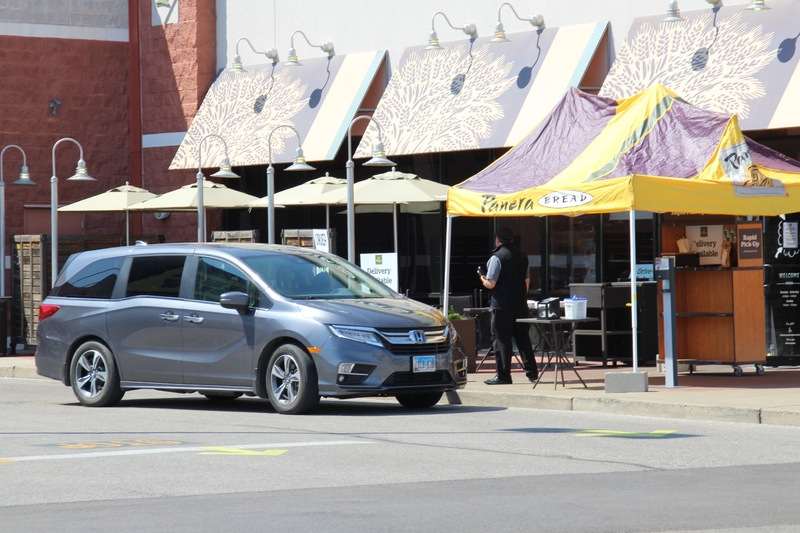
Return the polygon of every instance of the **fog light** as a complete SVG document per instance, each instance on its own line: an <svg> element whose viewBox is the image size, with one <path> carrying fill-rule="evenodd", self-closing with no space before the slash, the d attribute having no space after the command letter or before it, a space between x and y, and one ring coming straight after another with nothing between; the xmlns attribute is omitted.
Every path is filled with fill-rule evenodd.
<svg viewBox="0 0 800 533"><path fill-rule="evenodd" d="M348 374L352 373L355 363L340 363L338 367L338 373L341 374Z"/></svg>

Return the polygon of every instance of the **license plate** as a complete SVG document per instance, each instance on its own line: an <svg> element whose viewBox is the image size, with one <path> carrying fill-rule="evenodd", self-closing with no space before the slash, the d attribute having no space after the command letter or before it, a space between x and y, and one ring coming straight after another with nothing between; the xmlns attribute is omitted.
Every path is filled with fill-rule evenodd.
<svg viewBox="0 0 800 533"><path fill-rule="evenodd" d="M413 372L417 373L424 372L436 372L436 363L435 356L413 356L412 363Z"/></svg>

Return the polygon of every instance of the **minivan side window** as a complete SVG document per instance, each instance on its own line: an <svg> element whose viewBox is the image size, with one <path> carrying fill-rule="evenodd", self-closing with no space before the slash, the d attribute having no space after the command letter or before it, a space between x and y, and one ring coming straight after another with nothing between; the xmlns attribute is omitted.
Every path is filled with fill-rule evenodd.
<svg viewBox="0 0 800 533"><path fill-rule="evenodd" d="M242 292L250 296L250 306L258 306L258 296L259 292L256 286L250 283L247 277L237 268L227 263L214 258L200 257L198 261L194 290L194 299L204 301L219 303L221 294L234 291Z"/></svg>
<svg viewBox="0 0 800 533"><path fill-rule="evenodd" d="M149 256L133 257L126 292L126 297L137 296L179 297L181 282L186 256Z"/></svg>
<svg viewBox="0 0 800 533"><path fill-rule="evenodd" d="M114 257L96 261L86 266L62 284L54 288L51 294L54 296L75 298L110 299L125 257Z"/></svg>

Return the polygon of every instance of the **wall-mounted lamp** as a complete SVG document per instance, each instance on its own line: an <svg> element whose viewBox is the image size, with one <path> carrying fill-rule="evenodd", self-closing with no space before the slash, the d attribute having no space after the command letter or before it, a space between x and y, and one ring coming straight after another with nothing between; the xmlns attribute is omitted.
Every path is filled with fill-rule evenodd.
<svg viewBox="0 0 800 533"><path fill-rule="evenodd" d="M58 274L58 179L56 175L56 147L61 143L65 141L70 141L77 145L80 151L80 155L74 175L67 179L70 181L96 181L88 173L83 156L83 149L79 142L74 139L65 137L56 141L52 149L52 169L53 173L50 180L51 186L51 258L52 262L51 273L51 280L52 286L55 286Z"/></svg>
<svg viewBox="0 0 800 533"><path fill-rule="evenodd" d="M327 53L329 58L334 57L334 44L329 41L324 41L320 44L312 44L304 33L304 32L297 30L293 32L290 41L290 45L289 56L287 62L283 63L287 66L301 66L301 64L298 60L296 51L293 42L294 36L298 33L302 35L310 46L320 48L322 51Z"/></svg>
<svg viewBox="0 0 800 533"><path fill-rule="evenodd" d="M477 38L477 29L475 23L467 23L460 27L458 27L452 24L443 12L436 12L431 19L431 31L429 35L428 46L424 49L429 50L441 50L442 48L439 44L438 36L435 30L434 22L437 15L442 15L450 27L457 30L461 30L470 37L470 41Z"/></svg>
<svg viewBox="0 0 800 533"><path fill-rule="evenodd" d="M744 9L758 11L762 10L767 10L772 9L765 5L765 0L751 0L750 4Z"/></svg>
<svg viewBox="0 0 800 533"><path fill-rule="evenodd" d="M215 137L222 141L224 149L224 156L220 165L220 170L210 176L220 178L241 178L232 171L228 156L227 144L223 137L216 134L208 134L199 141L197 146L198 154L198 171L196 176L197 184L197 202L198 224L198 242L205 242L205 209L203 196L204 190L204 182L205 178L202 172L202 164L201 147L204 140L210 137Z"/></svg>
<svg viewBox="0 0 800 533"><path fill-rule="evenodd" d="M533 14L528 18L520 17L512 5L506 2L500 5L498 12L497 22L495 28L494 37L489 41L495 43L509 42L509 39L506 38L504 28L500 17L502 6L509 6L518 20L528 21L533 26L540 30L544 29L544 17L540 14Z"/></svg>
<svg viewBox="0 0 800 533"><path fill-rule="evenodd" d="M723 7L722 6L722 0L705 0L708 1L706 2L710 4L715 8Z"/></svg>
<svg viewBox="0 0 800 533"><path fill-rule="evenodd" d="M287 124L283 124L275 127L270 133L268 139L268 166L267 170L268 208L268 244L275 244L275 228L274 217L275 213L274 194L274 169L272 165L272 158L271 141L273 133L279 129L284 128L288 128L292 130L297 138L298 142L298 146L294 163L285 169L287 171L306 171L315 170L315 168L307 164L303 155L302 146L302 142L299 134L295 128Z"/></svg>
<svg viewBox="0 0 800 533"><path fill-rule="evenodd" d="M278 52L275 48L270 48L265 51L257 51L252 44L247 38L240 38L236 43L235 55L233 60L232 71L237 74L240 74L246 72L243 67L238 48L241 41L246 41L255 54L264 54L269 59L273 61L273 64L278 62Z"/></svg>
<svg viewBox="0 0 800 533"><path fill-rule="evenodd" d="M677 0L670 0L668 7L667 16L661 22L678 22L686 20L680 16L680 9L679 11Z"/></svg>

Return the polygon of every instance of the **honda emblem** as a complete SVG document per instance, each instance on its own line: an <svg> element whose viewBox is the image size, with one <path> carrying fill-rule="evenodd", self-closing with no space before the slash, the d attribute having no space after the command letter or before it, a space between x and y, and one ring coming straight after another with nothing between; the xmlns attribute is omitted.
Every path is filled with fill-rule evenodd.
<svg viewBox="0 0 800 533"><path fill-rule="evenodd" d="M413 342L418 344L422 344L426 343L426 336L424 331L420 330L413 330L408 334Z"/></svg>

